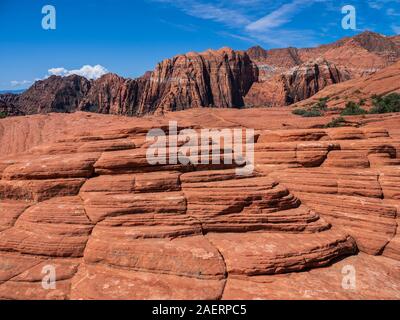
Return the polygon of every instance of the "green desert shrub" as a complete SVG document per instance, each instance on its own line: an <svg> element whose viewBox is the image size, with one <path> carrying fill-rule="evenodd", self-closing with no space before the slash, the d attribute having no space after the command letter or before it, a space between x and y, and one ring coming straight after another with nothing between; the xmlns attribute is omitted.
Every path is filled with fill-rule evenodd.
<svg viewBox="0 0 400 320"><path fill-rule="evenodd" d="M327 108L327 102L329 101L329 97L323 97L325 98L320 98L319 101L312 107L314 108L322 110L326 110Z"/></svg>
<svg viewBox="0 0 400 320"><path fill-rule="evenodd" d="M296 109L292 111L293 114L298 115L304 117L319 117L323 115L323 114L319 109L315 108L310 108L312 109Z"/></svg>
<svg viewBox="0 0 400 320"><path fill-rule="evenodd" d="M371 97L373 106L370 111L370 113L374 114L387 113L396 112L400 112L400 94L398 93L392 93L385 96L384 97L375 95Z"/></svg>
<svg viewBox="0 0 400 320"><path fill-rule="evenodd" d="M366 99L362 98L358 100L360 101L357 103L361 106L365 106L366 102Z"/></svg>
<svg viewBox="0 0 400 320"><path fill-rule="evenodd" d="M7 117L7 113L3 111L0 111L0 119L6 118Z"/></svg>
<svg viewBox="0 0 400 320"><path fill-rule="evenodd" d="M311 107L309 106L305 108L298 108L293 110L292 113L303 117L319 117L324 115L324 111L328 111L327 101L329 100L329 96L324 98L320 98L318 102L312 105Z"/></svg>
<svg viewBox="0 0 400 320"><path fill-rule="evenodd" d="M325 125L325 128L330 128L341 127L345 125L346 123L345 119L343 117L340 117L332 119L329 123Z"/></svg>
<svg viewBox="0 0 400 320"><path fill-rule="evenodd" d="M367 113L367 111L361 108L359 104L358 104L353 101L351 101L347 103L345 109L341 112L341 116L359 115L363 115Z"/></svg>
<svg viewBox="0 0 400 320"><path fill-rule="evenodd" d="M302 109L298 108L300 109L295 109L291 112L295 115L297 115L301 116L308 110L304 109Z"/></svg>

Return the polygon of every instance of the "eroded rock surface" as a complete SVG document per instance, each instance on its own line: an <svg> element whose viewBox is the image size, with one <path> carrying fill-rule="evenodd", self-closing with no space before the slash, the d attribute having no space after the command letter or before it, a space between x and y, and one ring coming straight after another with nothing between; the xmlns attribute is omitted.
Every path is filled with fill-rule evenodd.
<svg viewBox="0 0 400 320"><path fill-rule="evenodd" d="M400 286L398 275L400 252L398 232L399 212L399 135L394 126L384 130L377 122L374 127L323 129L302 129L270 130L260 124L256 129L255 170L250 176L236 175L236 165L195 165L173 164L151 165L146 160L147 145L145 135L150 128L164 126L159 117L141 121L127 120L76 132L72 135L61 135L52 142L37 144L20 155L4 155L0 162L0 298L5 299L272 299L336 298L340 299L399 298ZM209 116L208 121L216 127L236 127L240 123L254 125L250 112L245 111L237 118L230 113ZM343 267L352 265L358 274L357 289L347 290L342 287ZM42 287L43 267L55 266L57 278L57 289L47 290ZM180 130L188 128L200 129L192 114L182 112Z"/></svg>

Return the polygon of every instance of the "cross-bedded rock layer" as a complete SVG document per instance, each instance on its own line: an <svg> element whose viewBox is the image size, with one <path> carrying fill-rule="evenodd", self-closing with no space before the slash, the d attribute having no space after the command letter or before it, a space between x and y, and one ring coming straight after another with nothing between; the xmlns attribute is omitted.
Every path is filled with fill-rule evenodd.
<svg viewBox="0 0 400 320"><path fill-rule="evenodd" d="M146 131L161 124L155 120L144 120L142 126L126 123L58 138L53 143L41 144L17 156L4 156L0 162L0 297L5 299L209 299L272 298L400 298L400 281L395 273L399 266L400 252L398 232L399 188L400 175L398 154L400 144L398 132L375 127L327 129L256 130L255 170L251 176L238 176L233 165L150 165L146 160ZM341 268L347 264L354 265L360 276L360 288L352 291L343 291ZM56 266L57 286L55 290L42 289L42 268L48 265ZM374 288L371 272L376 273L388 290ZM183 127L198 127L190 116Z"/></svg>

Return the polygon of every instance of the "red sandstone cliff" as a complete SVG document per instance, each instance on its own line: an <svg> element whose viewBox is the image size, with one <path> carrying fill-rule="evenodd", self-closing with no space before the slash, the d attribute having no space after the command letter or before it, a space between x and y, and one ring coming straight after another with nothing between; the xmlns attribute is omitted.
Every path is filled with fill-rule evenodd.
<svg viewBox="0 0 400 320"><path fill-rule="evenodd" d="M321 58L314 61L310 61L290 69L284 73L276 75L266 81L254 83L245 99L248 106L282 106L291 104L309 98L327 86L349 80L351 79L350 73L344 68L339 68L335 65Z"/></svg>
<svg viewBox="0 0 400 320"><path fill-rule="evenodd" d="M189 108L210 107L217 107L224 108L244 106L243 98L247 93L251 86L258 78L258 71L246 53L226 48L216 51L210 50L201 54L191 53L165 60L158 65L152 74L142 100L140 108L140 113L184 110Z"/></svg>
<svg viewBox="0 0 400 320"><path fill-rule="evenodd" d="M258 46L251 48L246 52L229 49L211 50L201 53L190 53L176 56L159 63L153 72L148 72L138 79L126 79L114 74L108 74L95 81L90 81L76 75L65 77L53 76L37 82L28 90L13 100L12 108L26 114L57 112L70 112L81 110L109 114L132 115L141 115L204 107L227 108L237 108L257 106L282 106L306 99L328 86L354 78L374 73L392 64L400 58L400 49L398 37L387 37L371 32L365 32L354 37L343 39L331 44L309 49L301 49L293 48L266 50Z"/></svg>
<svg viewBox="0 0 400 320"><path fill-rule="evenodd" d="M115 74L107 74L92 82L91 88L79 104L79 110L108 114L133 115L138 115L138 110L143 92L147 82L145 79L138 79L136 80L123 78Z"/></svg>

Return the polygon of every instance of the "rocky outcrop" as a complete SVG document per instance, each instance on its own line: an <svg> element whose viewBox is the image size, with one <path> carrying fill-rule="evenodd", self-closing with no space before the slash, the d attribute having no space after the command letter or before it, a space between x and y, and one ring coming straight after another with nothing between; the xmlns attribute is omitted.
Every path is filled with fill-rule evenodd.
<svg viewBox="0 0 400 320"><path fill-rule="evenodd" d="M351 77L349 72L345 69L340 69L332 63L322 59L308 62L298 67L296 67L289 73L284 75L283 78L284 85L287 90L286 103L291 104L311 97L324 88L333 84L350 80Z"/></svg>
<svg viewBox="0 0 400 320"><path fill-rule="evenodd" d="M72 112L77 110L80 102L90 89L90 81L83 77L76 75L71 75L66 77L56 76L52 76L46 79L35 82L33 86L19 96L18 103L18 108L26 114L31 114L57 112Z"/></svg>
<svg viewBox="0 0 400 320"><path fill-rule="evenodd" d="M193 53L178 56L164 61L158 65L152 74L141 103L140 113L145 113L182 110L190 108L209 107L227 108L244 106L243 98L247 93L251 86L258 78L258 71L246 53L226 48L216 51L210 50L201 54Z"/></svg>
<svg viewBox="0 0 400 320"><path fill-rule="evenodd" d="M11 116L15 116L24 115L24 113L17 107L19 96L15 94L1 94L0 97L0 112L2 115L2 117Z"/></svg>
<svg viewBox="0 0 400 320"><path fill-rule="evenodd" d="M391 37L390 36L391 41L395 43L398 47L399 49L400 47L400 35L395 36Z"/></svg>
<svg viewBox="0 0 400 320"><path fill-rule="evenodd" d="M2 104L2 109L8 108L11 115L20 112L26 114L57 112L72 112L78 110L110 114L135 116L204 107L223 108L235 108L265 106L282 106L306 99L327 86L365 75L369 75L389 66L400 58L400 50L397 37L387 37L371 32L366 32L351 38L346 38L331 44L309 49L286 48L266 50L258 46L249 49L245 52L225 48L198 53L191 53L179 55L158 64L154 71L145 73L142 77L135 79L126 79L114 74L107 74L99 79L90 81L76 75L65 77L53 76L37 82L28 90L17 97L12 106ZM20 111L11 112L11 108Z"/></svg>
<svg viewBox="0 0 400 320"><path fill-rule="evenodd" d="M258 71L246 53L225 48L217 51L210 50L204 53L191 53L174 57L161 62L153 72L148 72L142 77L135 79L126 79L114 74L107 74L96 80L90 81L75 75L64 77L53 76L45 80L36 82L31 88L18 97L18 106L27 114L57 112L70 112L78 110L108 114L127 115L140 115L204 107L230 108L234 107L239 108L244 106L244 98L251 86L258 78Z"/></svg>
<svg viewBox="0 0 400 320"><path fill-rule="evenodd" d="M0 299L189 299L292 298L346 299L398 297L400 282L398 275L400 252L398 233L399 186L400 172L398 119L394 118L391 126L384 119L370 127L355 128L270 130L265 129L264 113L253 110L204 110L207 126L226 128L228 122L233 127L248 126L256 129L255 171L249 176L236 176L236 164L168 164L151 165L146 159L147 145L144 137L150 128L164 128L169 118L153 116L139 119L104 115L76 114L48 116L47 122L54 122L55 118L65 118L64 126L74 128L70 134L54 131L58 138L52 142L46 141L17 156L4 154L0 162L0 257L4 267L0 271ZM175 113L184 128L200 129L203 119L197 109ZM54 266L58 284L55 290L46 290L41 286L44 266ZM357 287L353 290L345 290L342 285L344 268L350 265L357 269ZM44 115L1 120L33 122Z"/></svg>
<svg viewBox="0 0 400 320"><path fill-rule="evenodd" d="M136 80L123 78L115 74L107 74L96 80L93 81L90 89L80 102L78 109L83 111L87 111L107 114L134 115L138 115L140 105L147 82L145 79L138 79Z"/></svg>
<svg viewBox="0 0 400 320"><path fill-rule="evenodd" d="M254 84L245 98L247 107L260 106L282 106L294 103L309 98L327 86L363 76L370 75L387 67L400 59L400 48L396 37L387 37L371 32L365 32L353 37L342 39L334 43L313 48L299 49L293 48L266 50L258 46L251 48L247 51L250 57L256 64L259 70L259 81Z"/></svg>
<svg viewBox="0 0 400 320"><path fill-rule="evenodd" d="M246 51L251 59L257 66L259 70L259 81L265 81L269 79L278 74L283 73L296 66L297 66L303 63L299 56L298 49L296 48L292 48L276 49L266 50L259 46L256 46L251 48Z"/></svg>
<svg viewBox="0 0 400 320"><path fill-rule="evenodd" d="M342 39L332 44L324 45L319 47L307 49L301 49L299 53L303 61L318 57L322 57L342 67L346 67L350 71L353 78L372 74L392 64L400 58L400 49L393 38L382 35L374 32L367 31L355 36Z"/></svg>
<svg viewBox="0 0 400 320"><path fill-rule="evenodd" d="M297 104L298 106L311 105L318 102L319 99L329 97L329 101L327 101L327 105L331 108L344 108L344 107L348 101L353 101L357 102L361 100L365 100L370 107L371 103L371 97L374 95L381 95L383 96L393 92L400 93L400 60L392 65L372 75L358 78L328 86L309 99L307 99Z"/></svg>
<svg viewBox="0 0 400 320"><path fill-rule="evenodd" d="M397 61L400 57L400 49L398 37L387 37L377 33L367 31L353 37L344 38L330 44L323 45L313 48L290 48L266 50L258 46L250 48L247 52L252 60L255 62L260 70L261 81L264 81L278 74L286 72L289 69L302 64L308 61L320 58L330 61L338 66L347 68L351 73L352 78L370 74L382 69Z"/></svg>
<svg viewBox="0 0 400 320"><path fill-rule="evenodd" d="M245 99L247 106L280 106L289 105L306 99L314 95L324 88L333 84L342 82L352 79L350 74L345 68L339 68L335 65L323 59L316 60L307 62L299 66L292 68L284 73L275 76L266 81L254 83Z"/></svg>

